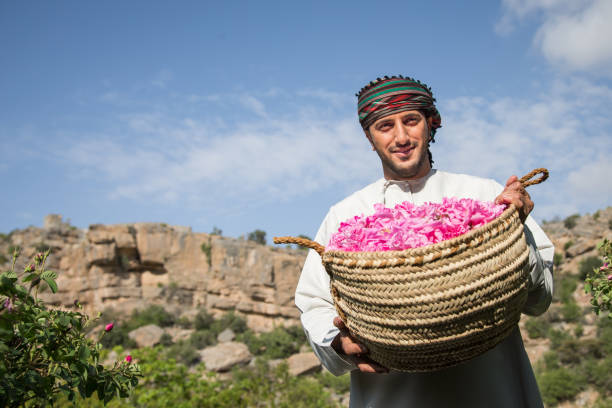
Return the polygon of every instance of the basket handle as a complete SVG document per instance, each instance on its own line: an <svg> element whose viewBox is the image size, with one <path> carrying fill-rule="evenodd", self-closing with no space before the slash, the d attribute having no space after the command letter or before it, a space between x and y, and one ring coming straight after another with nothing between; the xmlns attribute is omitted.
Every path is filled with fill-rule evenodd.
<svg viewBox="0 0 612 408"><path fill-rule="evenodd" d="M310 248L315 250L319 255L323 255L324 251L325 251L325 247L316 242L309 239L296 237L284 236L286 237L273 237L274 244L288 244L286 243L301 245L299 246Z"/></svg>
<svg viewBox="0 0 612 408"><path fill-rule="evenodd" d="M541 183L546 180L549 176L549 171L545 168L538 168L533 170L518 180L522 185L524 187ZM531 180L534 176L541 173L541 177Z"/></svg>

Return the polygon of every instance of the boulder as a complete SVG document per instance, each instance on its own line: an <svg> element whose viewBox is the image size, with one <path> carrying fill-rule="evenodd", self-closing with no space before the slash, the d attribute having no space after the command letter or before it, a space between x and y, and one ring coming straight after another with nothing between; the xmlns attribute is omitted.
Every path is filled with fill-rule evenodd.
<svg viewBox="0 0 612 408"><path fill-rule="evenodd" d="M192 329L187 329L176 327L170 327L172 328L167 328L166 331L171 337L173 342L176 343L176 342L188 340L193 332L196 330Z"/></svg>
<svg viewBox="0 0 612 408"><path fill-rule="evenodd" d="M207 370L219 372L229 371L233 367L237 365L246 365L251 361L252 356L245 344L234 342L228 342L226 343L222 343L215 346L208 347L200 351L201 359L204 363Z"/></svg>
<svg viewBox="0 0 612 408"><path fill-rule="evenodd" d="M597 241L593 240L583 240L581 239L567 249L566 253L568 257L575 257L586 253L596 248Z"/></svg>
<svg viewBox="0 0 612 408"><path fill-rule="evenodd" d="M292 355L287 359L287 363L289 368L289 373L296 376L308 374L319 371L321 368L321 364L319 360L316 355L312 352L306 352Z"/></svg>
<svg viewBox="0 0 612 408"><path fill-rule="evenodd" d="M135 341L138 347L151 347L159 343L162 335L165 333L158 325L150 324L136 329L129 332L128 337Z"/></svg>
<svg viewBox="0 0 612 408"><path fill-rule="evenodd" d="M227 328L217 335L217 339L219 343L225 343L233 341L235 338L235 333L229 328Z"/></svg>

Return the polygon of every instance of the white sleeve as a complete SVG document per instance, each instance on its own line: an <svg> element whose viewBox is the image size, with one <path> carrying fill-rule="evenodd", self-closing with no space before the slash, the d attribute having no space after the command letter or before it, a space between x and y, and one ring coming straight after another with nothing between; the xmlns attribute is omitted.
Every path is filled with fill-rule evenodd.
<svg viewBox="0 0 612 408"><path fill-rule="evenodd" d="M553 267L554 247L552 243L541 228L531 217L528 217L525 223L525 236L530 251L529 258L530 275L528 287L529 292L527 301L523 309L523 313L534 316L540 315L546 311L551 304L553 291Z"/></svg>
<svg viewBox="0 0 612 408"><path fill-rule="evenodd" d="M340 375L356 368L355 364L343 358L331 347L331 342L340 331L333 324L333 319L337 315L330 292L330 280L319 255L315 250L309 250L297 287L295 295L295 303L302 313L301 321L311 346L325 368L335 375ZM317 242L323 245L327 245L329 238L336 228L338 224L335 219L332 208L324 220L315 238Z"/></svg>

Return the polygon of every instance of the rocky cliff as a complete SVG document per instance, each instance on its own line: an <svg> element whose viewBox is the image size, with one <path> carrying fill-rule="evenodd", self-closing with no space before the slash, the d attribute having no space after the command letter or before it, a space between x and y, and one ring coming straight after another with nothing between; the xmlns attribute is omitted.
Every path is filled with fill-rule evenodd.
<svg viewBox="0 0 612 408"><path fill-rule="evenodd" d="M51 248L51 254L48 259L48 269L58 272L59 293L44 292L43 298L54 305L70 305L77 298L88 312L95 312L110 308L128 313L137 308L143 308L150 304L159 304L182 315L190 315L203 305L210 313L217 314L233 309L245 317L250 328L259 331L267 331L278 325L293 325L299 322L299 313L293 302L293 295L305 256L305 251L260 245L254 242L203 233L193 233L189 227L169 226L162 223L141 223L114 225L92 225L86 230L79 230L62 221L61 215L46 216L43 228L30 227L12 232L0 242L0 252L8 260L11 247L19 246L23 249L17 266L23 266L37 251Z"/></svg>

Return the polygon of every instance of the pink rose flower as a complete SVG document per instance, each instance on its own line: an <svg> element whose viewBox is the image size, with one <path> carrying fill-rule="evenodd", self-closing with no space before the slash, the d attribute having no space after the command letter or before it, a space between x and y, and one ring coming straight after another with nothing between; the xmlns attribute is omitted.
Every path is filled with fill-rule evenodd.
<svg viewBox="0 0 612 408"><path fill-rule="evenodd" d="M114 325L112 322L110 323L105 326L105 330L106 332L110 332L113 329Z"/></svg>
<svg viewBox="0 0 612 408"><path fill-rule="evenodd" d="M125 361L129 363L131 363L133 359L131 355L128 354L125 358Z"/></svg>
<svg viewBox="0 0 612 408"><path fill-rule="evenodd" d="M374 214L367 216L358 216L341 223L337 233L333 234L328 244L327 250L351 251L366 251L370 252L394 250L401 250L429 245L456 237L491 221L500 215L506 209L505 205L497 205L491 202L486 202L470 199L444 198L441 203L428 203L418 206L405 202L396 205L393 209L384 207L381 203L374 204Z"/></svg>

